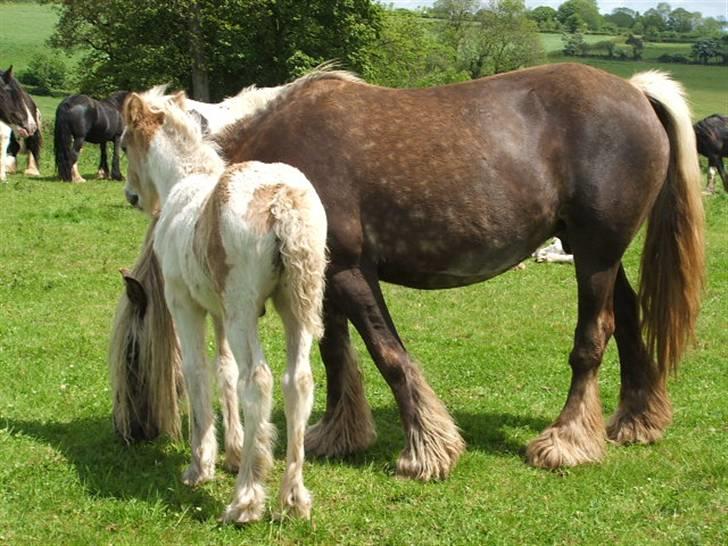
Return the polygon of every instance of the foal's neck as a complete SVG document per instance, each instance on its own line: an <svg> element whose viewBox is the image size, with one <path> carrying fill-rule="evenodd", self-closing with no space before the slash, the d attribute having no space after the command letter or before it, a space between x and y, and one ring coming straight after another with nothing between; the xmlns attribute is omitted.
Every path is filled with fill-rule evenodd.
<svg viewBox="0 0 728 546"><path fill-rule="evenodd" d="M153 178L159 194L161 205L163 206L173 188L181 181L191 176L204 175L217 178L221 175L225 167L225 163L216 152L214 147L205 142L199 143L176 143L165 141L157 146L156 152L152 168L155 172Z"/></svg>

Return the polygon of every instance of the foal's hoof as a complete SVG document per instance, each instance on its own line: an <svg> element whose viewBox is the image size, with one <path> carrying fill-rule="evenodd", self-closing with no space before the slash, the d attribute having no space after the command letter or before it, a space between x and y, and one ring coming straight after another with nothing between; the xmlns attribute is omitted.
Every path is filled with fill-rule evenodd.
<svg viewBox="0 0 728 546"><path fill-rule="evenodd" d="M310 519L312 502L312 498L310 492L303 486L293 488L287 492L282 492L280 500L281 508L281 514L278 516L282 519L288 517Z"/></svg>
<svg viewBox="0 0 728 546"><path fill-rule="evenodd" d="M235 494L234 500L226 508L221 518L222 523L244 524L255 521L259 521L262 517L265 510L265 491L261 485L254 485Z"/></svg>
<svg viewBox="0 0 728 546"><path fill-rule="evenodd" d="M40 176L40 172L35 168L29 168L24 171L24 175L27 176L31 176L35 177Z"/></svg>
<svg viewBox="0 0 728 546"><path fill-rule="evenodd" d="M605 453L605 441L602 433L595 434L582 427L577 427L573 422L568 426L553 426L548 428L529 444L526 451L527 461L532 466L549 469L574 466L585 463L594 463L602 460Z"/></svg>
<svg viewBox="0 0 728 546"><path fill-rule="evenodd" d="M210 466L202 469L194 464L190 464L183 474L182 481L185 485L193 487L197 486L212 480L214 477L214 466Z"/></svg>

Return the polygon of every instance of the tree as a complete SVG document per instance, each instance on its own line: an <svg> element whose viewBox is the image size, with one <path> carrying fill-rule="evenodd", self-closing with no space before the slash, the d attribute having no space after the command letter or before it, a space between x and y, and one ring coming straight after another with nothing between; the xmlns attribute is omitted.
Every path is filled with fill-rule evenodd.
<svg viewBox="0 0 728 546"><path fill-rule="evenodd" d="M524 0L490 0L488 7L479 11L476 16L477 24L469 26L460 49L461 58L472 79L539 63L543 58L543 51L536 24L528 18Z"/></svg>
<svg viewBox="0 0 728 546"><path fill-rule="evenodd" d="M540 30L553 30L558 27L557 12L554 8L547 6L539 6L529 11L527 15L529 19L537 23Z"/></svg>
<svg viewBox="0 0 728 546"><path fill-rule="evenodd" d="M366 75L371 68L366 54L367 48L378 36L382 10L369 0L314 0L303 2L291 0L108 0L101 2L91 0L51 0L59 5L60 17L51 43L68 50L80 49L84 52L83 67L78 84L83 91L100 94L119 88L138 89L162 82L193 90L194 96L206 98L205 88L209 88L209 98L215 100L236 92L246 84L272 85L279 84L326 60L337 59L346 67Z"/></svg>
<svg viewBox="0 0 728 546"><path fill-rule="evenodd" d="M714 38L701 38L692 45L692 56L699 62L703 64L708 64L709 61L714 58L722 57L723 53L721 41Z"/></svg>
<svg viewBox="0 0 728 546"><path fill-rule="evenodd" d="M668 16L666 25L668 29L681 33L692 32L702 18L700 13L693 13L688 11L683 8L678 8L670 12Z"/></svg>
<svg viewBox="0 0 728 546"><path fill-rule="evenodd" d="M456 49L438 38L421 20L417 14L409 11L386 9L383 14L381 31L377 40L371 44L370 58L372 67L369 78L372 83L394 87L418 87L467 80L469 74L456 68Z"/></svg>
<svg viewBox="0 0 728 546"><path fill-rule="evenodd" d="M623 29L631 29L636 21L636 12L628 8L620 7L613 10L611 14L604 17L606 21L613 24L617 27Z"/></svg>
<svg viewBox="0 0 728 546"><path fill-rule="evenodd" d="M557 13L558 20L562 25L574 27L578 20L574 18L575 14L582 21L592 30L599 30L602 23L602 17L599 12L596 0L568 0L559 6Z"/></svg>
<svg viewBox="0 0 728 546"><path fill-rule="evenodd" d="M457 47L458 43L462 40L467 23L473 20L474 15L480 7L480 0L436 0L433 5L432 12L445 21L445 38L452 46Z"/></svg>

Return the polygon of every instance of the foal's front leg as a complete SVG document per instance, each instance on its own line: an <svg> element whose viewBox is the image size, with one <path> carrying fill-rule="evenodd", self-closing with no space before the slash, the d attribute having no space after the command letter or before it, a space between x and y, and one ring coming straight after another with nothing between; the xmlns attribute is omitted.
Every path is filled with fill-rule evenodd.
<svg viewBox="0 0 728 546"><path fill-rule="evenodd" d="M182 284L166 280L165 293L170 312L176 326L181 348L183 374L190 404L191 436L190 440L192 455L191 463L183 474L183 483L193 486L211 480L214 476L217 445L211 399L209 375L206 359L205 334L206 326L206 312L193 301L187 290Z"/></svg>

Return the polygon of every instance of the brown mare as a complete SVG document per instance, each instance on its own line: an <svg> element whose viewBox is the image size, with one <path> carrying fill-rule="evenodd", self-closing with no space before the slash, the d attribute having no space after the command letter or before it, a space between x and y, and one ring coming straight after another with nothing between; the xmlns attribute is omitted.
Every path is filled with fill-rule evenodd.
<svg viewBox="0 0 728 546"><path fill-rule="evenodd" d="M379 281L424 289L450 288L480 282L506 271L532 253L547 238L557 235L574 255L578 289L578 317L571 356L572 380L566 403L557 420L527 446L528 462L549 469L602 459L606 436L619 443L656 441L672 418L665 377L676 365L694 331L704 270L699 170L689 112L679 86L659 73L640 74L628 82L588 66L567 64L528 69L465 83L427 89L396 90L369 85L343 73L317 73L290 84L264 109L225 130L216 139L223 155L231 162L254 160L289 163L304 172L317 190L328 214L330 261L325 307L325 335L320 345L328 381L327 408L322 420L307 432L306 450L317 455L342 455L367 448L376 435L348 332L348 321L355 326L396 398L407 441L396 468L401 475L422 479L443 478L451 471L465 447L456 425L404 347L383 298ZM613 334L618 344L622 382L619 406L608 425L604 425L598 387L598 370L606 344ZM645 219L648 223L638 295L631 288L620 260Z"/></svg>

